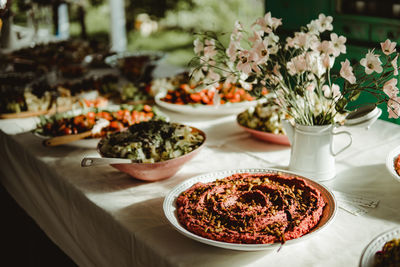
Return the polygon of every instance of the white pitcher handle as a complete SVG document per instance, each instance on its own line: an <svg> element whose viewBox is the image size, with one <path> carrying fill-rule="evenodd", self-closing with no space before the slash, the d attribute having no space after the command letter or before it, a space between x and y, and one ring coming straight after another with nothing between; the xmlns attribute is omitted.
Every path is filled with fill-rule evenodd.
<svg viewBox="0 0 400 267"><path fill-rule="evenodd" d="M332 130L332 134L335 135L339 135L343 134L347 135L350 139L349 138L349 143L338 151L338 152L335 153L333 150L333 141L331 144L331 152L333 156L337 156L338 155L344 151L352 145L352 137L351 133L347 131L333 132L333 128Z"/></svg>

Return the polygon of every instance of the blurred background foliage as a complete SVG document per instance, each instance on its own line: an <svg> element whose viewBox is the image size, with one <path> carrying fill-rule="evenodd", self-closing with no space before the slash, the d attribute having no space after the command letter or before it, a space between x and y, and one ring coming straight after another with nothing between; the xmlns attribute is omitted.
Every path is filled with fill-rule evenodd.
<svg viewBox="0 0 400 267"><path fill-rule="evenodd" d="M193 56L193 41L197 32L211 30L221 33L230 32L236 20L240 20L244 25L248 25L256 18L264 15L264 0L226 0L222 1L208 0L136 0L134 1L125 1L126 28L128 41L128 50L159 50L168 52L167 62L174 65L185 66ZM54 13L58 4L67 2L69 7L70 23L70 33L72 37L82 37L92 39L101 40L105 42L109 41L110 20L109 13L109 0L69 0L65 1L55 0L13 0L12 9L14 16L14 23L20 25L26 25L28 16L32 9L41 10L45 6ZM82 36L82 9L84 12L83 17L85 34Z"/></svg>

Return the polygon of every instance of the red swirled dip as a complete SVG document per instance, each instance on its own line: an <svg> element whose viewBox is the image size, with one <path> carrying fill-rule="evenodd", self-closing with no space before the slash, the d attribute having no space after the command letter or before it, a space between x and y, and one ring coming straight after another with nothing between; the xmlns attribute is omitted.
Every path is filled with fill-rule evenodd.
<svg viewBox="0 0 400 267"><path fill-rule="evenodd" d="M209 239L231 243L250 244L265 244L279 242L283 243L288 240L297 238L306 234L316 226L320 219L325 205L326 205L320 192L300 177L269 173L255 174L241 173L208 183L197 183L182 193L177 200L178 220L188 231Z"/></svg>

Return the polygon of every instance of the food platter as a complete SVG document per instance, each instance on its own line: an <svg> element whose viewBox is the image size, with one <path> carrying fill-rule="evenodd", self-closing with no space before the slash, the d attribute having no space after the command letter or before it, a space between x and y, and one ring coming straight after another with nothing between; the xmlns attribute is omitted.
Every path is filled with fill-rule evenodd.
<svg viewBox="0 0 400 267"><path fill-rule="evenodd" d="M49 141L47 139L69 136L72 138L92 129L96 121L100 119L104 119L110 122L108 126L102 129L100 133L85 139L78 140L68 143L73 146L94 148L100 139L99 137L111 132L119 131L135 123L142 121L153 119L157 119L168 120L168 118L161 112L154 108L154 106L142 105L135 106L133 105L110 105L100 108L83 108L72 110L54 115L50 117L42 117L36 128L33 132L35 135L43 139L44 144ZM71 132L71 128L80 129L76 132ZM60 131L59 128L65 130L69 130L69 132ZM92 116L88 116L90 112Z"/></svg>
<svg viewBox="0 0 400 267"><path fill-rule="evenodd" d="M400 238L400 228L395 228L380 234L373 239L364 249L361 257L359 266L362 267L373 267L374 265L375 254L382 249L385 243L395 238Z"/></svg>
<svg viewBox="0 0 400 267"><path fill-rule="evenodd" d="M332 192L324 186L314 181L291 172L275 169L241 169L239 170L230 170L214 172L194 177L183 182L172 189L166 197L163 204L163 208L165 216L174 228L183 235L199 242L218 247L235 250L248 251L254 251L272 249L278 249L281 245L281 243L266 244L242 244L217 241L205 238L195 234L185 229L179 222L177 217L176 200L179 195L193 185L199 182L206 183L238 173L278 173L290 175L295 175L307 181L306 182L320 191L325 202L327 203L324 209L320 220L316 227L302 237L290 240L285 242L284 246L295 244L305 240L321 231L332 222L337 210L337 204Z"/></svg>
<svg viewBox="0 0 400 267"><path fill-rule="evenodd" d="M399 154L400 156L400 146L395 147L392 151L391 150L387 156L386 161L386 168L395 179L400 182L400 175L398 175L394 167L394 163L395 159Z"/></svg>
<svg viewBox="0 0 400 267"><path fill-rule="evenodd" d="M164 97L165 93L160 93L155 96L155 100L156 104L164 108L175 112L193 115L209 115L213 116L232 115L237 114L252 106L255 106L258 102L257 100L251 101L246 101L235 103L229 103L218 105L189 105L191 104L184 105L174 104L166 102L160 99Z"/></svg>
<svg viewBox="0 0 400 267"><path fill-rule="evenodd" d="M272 143L289 146L290 144L290 142L287 136L282 134L277 134L261 131L243 126L238 123L239 126L244 130L248 132L254 137L260 140Z"/></svg>

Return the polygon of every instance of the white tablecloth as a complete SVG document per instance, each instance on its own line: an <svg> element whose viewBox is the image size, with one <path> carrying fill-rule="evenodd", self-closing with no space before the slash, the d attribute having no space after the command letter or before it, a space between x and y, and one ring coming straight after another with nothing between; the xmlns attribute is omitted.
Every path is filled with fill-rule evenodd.
<svg viewBox="0 0 400 267"><path fill-rule="evenodd" d="M391 177L384 164L386 156L392 149L400 144L400 126L379 120L368 131L362 128L350 128L354 141L351 147L337 157L337 177L325 183L330 189L380 199L379 205L362 216L356 216L339 208L333 223L311 238L293 246L285 246L279 251L242 252L213 247L192 240L180 234L167 222L162 209L163 199L174 186L187 179L199 174L226 169L278 167L286 168L289 161L290 148L254 140L236 125L235 116L211 118L189 117L174 113L168 113L174 121L182 122L204 129L208 138L207 145L198 156L184 166L175 176L159 182L147 183L133 179L109 166L81 168L80 161L86 155L96 155L95 149L85 147L85 143L55 147L43 147L41 139L29 132L21 133L34 125L33 120L0 120L0 168L1 182L13 197L39 225L54 242L80 266L219 266L357 266L363 249L378 234L400 225L400 183ZM336 137L339 146L346 141Z"/></svg>

